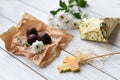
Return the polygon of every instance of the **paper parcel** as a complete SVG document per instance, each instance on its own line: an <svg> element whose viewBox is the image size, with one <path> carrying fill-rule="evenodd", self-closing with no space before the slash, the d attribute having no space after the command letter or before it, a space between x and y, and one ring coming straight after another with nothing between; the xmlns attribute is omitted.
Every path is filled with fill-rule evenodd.
<svg viewBox="0 0 120 80"><path fill-rule="evenodd" d="M109 37L113 30L117 25L119 22L119 18L84 18L80 20L80 24L79 28L80 34L81 39L88 40L98 41L107 42Z"/></svg>
<svg viewBox="0 0 120 80"><path fill-rule="evenodd" d="M72 38L73 37L72 35L67 33L66 31L62 29L58 29L56 28L50 27L37 19L31 15L27 13L25 13L23 17L16 27L14 27L10 28L7 32L4 32L4 33L0 35L0 38L4 41L6 49L14 54L19 55L25 56L26 57L35 64L41 67L43 67L47 65L58 56L59 56L60 53L62 49L66 47L69 42ZM45 32L49 34L52 40L52 43L50 44L48 44L44 46L44 50L37 54L33 54L30 48L31 47L27 47L23 46L23 41L24 43L27 39L26 34L26 30L31 26L37 29L38 32Z"/></svg>

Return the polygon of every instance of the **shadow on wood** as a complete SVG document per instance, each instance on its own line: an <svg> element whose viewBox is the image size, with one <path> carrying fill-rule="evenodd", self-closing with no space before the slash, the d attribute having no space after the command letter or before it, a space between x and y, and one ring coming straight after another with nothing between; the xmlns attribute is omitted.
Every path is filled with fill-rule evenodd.
<svg viewBox="0 0 120 80"><path fill-rule="evenodd" d="M109 38L109 42L117 46L118 47L120 47L120 25L119 23L113 31Z"/></svg>

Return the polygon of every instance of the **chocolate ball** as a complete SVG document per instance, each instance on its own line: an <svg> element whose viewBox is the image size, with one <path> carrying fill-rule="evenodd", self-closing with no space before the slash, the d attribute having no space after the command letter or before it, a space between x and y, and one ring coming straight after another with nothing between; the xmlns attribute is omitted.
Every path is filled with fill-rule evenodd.
<svg viewBox="0 0 120 80"><path fill-rule="evenodd" d="M29 34L31 35L28 35L27 40L28 44L33 45L31 44L37 40L37 35L33 34Z"/></svg>
<svg viewBox="0 0 120 80"><path fill-rule="evenodd" d="M43 32L38 35L38 39L39 41L43 41L44 44L50 44L52 42L51 39L51 38L47 33Z"/></svg>
<svg viewBox="0 0 120 80"><path fill-rule="evenodd" d="M31 34L39 35L37 33L37 30L33 27L29 27L27 30L26 35L29 36Z"/></svg>

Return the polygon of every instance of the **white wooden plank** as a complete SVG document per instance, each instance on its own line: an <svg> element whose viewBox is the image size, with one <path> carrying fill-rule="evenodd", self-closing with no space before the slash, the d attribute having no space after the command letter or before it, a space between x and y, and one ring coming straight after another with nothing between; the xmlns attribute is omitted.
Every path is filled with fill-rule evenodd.
<svg viewBox="0 0 120 80"><path fill-rule="evenodd" d="M114 3L115 1L114 2L110 0L111 1L107 0L87 0L89 5L89 8L88 6L87 10L91 10L91 11L95 12L104 16L111 17L120 17L120 14L119 16L120 13L120 9L119 11L120 5L119 3L117 4Z"/></svg>
<svg viewBox="0 0 120 80"><path fill-rule="evenodd" d="M120 14L119 6L120 8L120 1L118 0L119 1L111 0L87 0L89 7L88 5L87 10L90 10L96 13L100 14L104 16L113 17L120 17L119 13ZM24 2L32 5L33 3L33 7L34 6L38 8L45 9L47 12L48 11L52 10L57 9L59 2L59 0L55 0L53 1L49 0L46 2L45 0L41 0L41 3L38 3L38 1L33 2L35 1L27 1L23 0ZM66 2L69 0L62 0ZM54 5L49 5L53 3L54 1ZM38 5L35 5L36 4ZM46 9L47 7L47 10Z"/></svg>
<svg viewBox="0 0 120 80"><path fill-rule="evenodd" d="M120 23L114 30L109 39L110 43L111 43L119 47L120 49Z"/></svg>
<svg viewBox="0 0 120 80"><path fill-rule="evenodd" d="M0 16L0 20L1 24L0 22L0 28L2 27L2 29L0 29L0 33L1 34L6 31L14 25L15 25L15 24L11 22L8 20L7 20ZM7 27L6 24L6 23L8 23ZM6 21L6 22L5 23L5 21ZM9 23L10 23L10 24L9 25Z"/></svg>
<svg viewBox="0 0 120 80"><path fill-rule="evenodd" d="M114 5L117 5L120 6L120 0L109 0L110 1L110 3L113 3ZM108 0L107 0L108 1ZM109 3L108 3L109 4Z"/></svg>
<svg viewBox="0 0 120 80"><path fill-rule="evenodd" d="M38 72L43 74L44 75L48 77L46 78L53 79L53 80L59 78L62 79L63 79L64 76L67 76L67 74L60 74L56 71L54 66L51 65L58 65L59 63L59 61L56 59L61 59L60 60L62 59L60 58L55 59L57 60L55 64L54 62L46 68L44 69L42 69L34 65L25 58L16 56L18 58L33 68ZM86 77L90 79L90 77L93 79L100 79L101 80L102 78L105 79L113 79L107 75L103 74L105 73L100 72L92 67L88 65L88 67L86 67L85 71L86 71L87 68L89 72L85 72L83 71L84 74L83 74L81 77L80 74L75 74L80 76L77 76L78 77L76 78L77 77L71 74L74 74L72 73L67 73L71 76L70 77L66 77L66 79L70 79L68 80L75 78L76 80L78 78L81 79L86 80L86 78ZM54 72L54 74L53 76L50 75L50 73L51 73ZM100 74L98 75L100 76L95 76L94 74ZM49 71L50 70L49 75L47 71ZM55 79L55 75L54 77L55 74L57 76ZM6 23L6 27L7 25L9 23ZM82 76L84 75L85 77L85 78L83 77ZM17 21L16 18L14 20ZM61 52L64 54L67 54L65 53ZM62 56L63 58L66 56ZM11 19L13 20L14 19L10 18ZM92 75L93 77L90 76ZM90 73L94 73L92 74Z"/></svg>
<svg viewBox="0 0 120 80"><path fill-rule="evenodd" d="M109 76L104 74L104 73L98 71L94 68L88 65L83 65L85 66L81 67L81 71L77 73L67 72L69 73L63 73L63 74L58 72L56 68L57 66L61 64L62 61L65 57L71 55L67 53L63 51L62 51L59 57L60 58L58 58L54 61L48 66L46 68L42 68L38 67L35 65L34 65L27 60L21 58L22 62L23 61L25 60L25 63L30 65L35 70L39 73L43 73L41 74L43 75L47 78L49 79L47 80L55 80L59 78L61 80L75 80L79 79L84 80L88 79L95 80L97 79L98 80L104 79L109 80L115 80ZM94 75L97 74L99 75ZM9 73L9 70L8 71ZM68 76L70 77L67 77Z"/></svg>
<svg viewBox="0 0 120 80"><path fill-rule="evenodd" d="M34 72L28 68L18 61L12 57L2 50L0 48L0 80L45 80L45 79Z"/></svg>
<svg viewBox="0 0 120 80"><path fill-rule="evenodd" d="M19 21L24 13L27 12L31 14L40 19L42 19L42 20L44 23L46 19L45 18L47 17L43 17L47 15L45 14L41 14L38 10L31 8L33 7L27 6L24 4L20 4L22 3L17 0L0 0L0 7L1 11L0 14L4 16L9 17L11 19L13 20L11 21L18 22Z"/></svg>

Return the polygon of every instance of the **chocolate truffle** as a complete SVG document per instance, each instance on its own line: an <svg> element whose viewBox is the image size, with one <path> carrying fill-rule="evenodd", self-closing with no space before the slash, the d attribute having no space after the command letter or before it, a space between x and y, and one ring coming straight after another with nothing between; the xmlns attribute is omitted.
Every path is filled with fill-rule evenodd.
<svg viewBox="0 0 120 80"><path fill-rule="evenodd" d="M27 30L26 35L29 36L31 34L39 35L37 33L37 30L33 27L29 27Z"/></svg>
<svg viewBox="0 0 120 80"><path fill-rule="evenodd" d="M27 40L28 44L33 45L31 44L37 40L37 35L33 34L29 34L31 35L28 35Z"/></svg>
<svg viewBox="0 0 120 80"><path fill-rule="evenodd" d="M43 41L44 44L50 44L51 42L51 38L47 33L43 32L38 35L38 39L39 41Z"/></svg>

